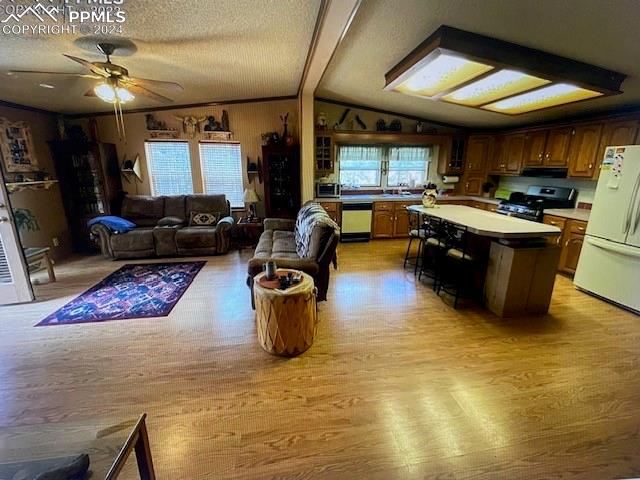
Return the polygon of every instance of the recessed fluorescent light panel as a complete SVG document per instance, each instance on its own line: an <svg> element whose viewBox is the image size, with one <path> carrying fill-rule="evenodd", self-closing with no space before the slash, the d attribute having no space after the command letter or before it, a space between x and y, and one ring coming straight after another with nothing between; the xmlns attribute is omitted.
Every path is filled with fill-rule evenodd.
<svg viewBox="0 0 640 480"><path fill-rule="evenodd" d="M438 30L409 54L385 75L386 83L385 90L496 112L515 115L584 100L622 93L619 89L626 76L622 74L526 47L442 25Z"/></svg>
<svg viewBox="0 0 640 480"><path fill-rule="evenodd" d="M519 95L513 96L484 106L481 108L502 113L514 114L518 114L582 100L585 100L603 95L602 93L577 87L573 85L565 84L554 84L536 90Z"/></svg>
<svg viewBox="0 0 640 480"><path fill-rule="evenodd" d="M492 66L468 60L457 56L446 54L442 54L435 57L434 59L418 69L413 73L402 83L395 88L396 91L409 94L427 97L432 97L468 81L494 68Z"/></svg>
<svg viewBox="0 0 640 480"><path fill-rule="evenodd" d="M550 83L549 80L544 79L512 70L504 69L469 84L442 97L443 100L463 105L477 107L475 106L483 105L501 98L523 92Z"/></svg>

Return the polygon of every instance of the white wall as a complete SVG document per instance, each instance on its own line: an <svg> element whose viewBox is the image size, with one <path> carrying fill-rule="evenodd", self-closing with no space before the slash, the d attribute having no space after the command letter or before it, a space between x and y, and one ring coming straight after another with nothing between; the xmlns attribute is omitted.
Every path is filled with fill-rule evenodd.
<svg viewBox="0 0 640 480"><path fill-rule="evenodd" d="M578 192L576 207L579 202L592 203L595 194L595 190L597 182L589 180L567 179L540 178L534 177L510 177L504 176L500 177L499 186L500 189L507 189L511 191L516 191L525 192L530 185L538 185L560 187L575 188Z"/></svg>

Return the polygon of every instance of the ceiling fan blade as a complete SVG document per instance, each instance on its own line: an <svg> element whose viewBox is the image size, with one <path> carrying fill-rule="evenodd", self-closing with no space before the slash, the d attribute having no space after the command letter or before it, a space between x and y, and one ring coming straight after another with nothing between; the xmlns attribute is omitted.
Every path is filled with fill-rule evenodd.
<svg viewBox="0 0 640 480"><path fill-rule="evenodd" d="M104 78L98 75L90 74L69 73L63 72L40 71L16 70L11 70L7 73L10 75L19 74L29 74L52 75L58 75L71 76L83 78L98 79Z"/></svg>
<svg viewBox="0 0 640 480"><path fill-rule="evenodd" d="M122 85L134 95L140 95L148 97L161 102L173 102L173 100L167 97L152 91L142 86L131 83L125 82L121 82Z"/></svg>
<svg viewBox="0 0 640 480"><path fill-rule="evenodd" d="M96 75L100 75L104 77L111 77L108 71L103 68L99 67L88 61L83 59L66 54L62 54L66 57L82 65L88 69Z"/></svg>
<svg viewBox="0 0 640 480"><path fill-rule="evenodd" d="M174 91L183 91L184 87L178 83L174 82L156 80L132 77L127 77L126 82L132 82L133 84L145 87L154 87L165 88Z"/></svg>

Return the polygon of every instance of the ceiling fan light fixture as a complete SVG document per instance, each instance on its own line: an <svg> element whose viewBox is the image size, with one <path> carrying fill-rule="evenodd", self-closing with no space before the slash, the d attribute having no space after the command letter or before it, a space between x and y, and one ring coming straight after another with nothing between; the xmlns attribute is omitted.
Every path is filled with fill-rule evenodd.
<svg viewBox="0 0 640 480"><path fill-rule="evenodd" d="M100 83L94 87L94 91L97 96L102 100L108 103L114 103L116 99L116 92L112 86L106 83Z"/></svg>
<svg viewBox="0 0 640 480"><path fill-rule="evenodd" d="M135 96L130 92L126 89L122 87L117 87L116 90L116 94L119 99L121 103L126 103L135 99Z"/></svg>
<svg viewBox="0 0 640 480"><path fill-rule="evenodd" d="M514 115L600 97L621 94L620 87L627 76L614 71L498 39L442 25L431 35L409 53L385 74L385 90L506 114Z"/></svg>

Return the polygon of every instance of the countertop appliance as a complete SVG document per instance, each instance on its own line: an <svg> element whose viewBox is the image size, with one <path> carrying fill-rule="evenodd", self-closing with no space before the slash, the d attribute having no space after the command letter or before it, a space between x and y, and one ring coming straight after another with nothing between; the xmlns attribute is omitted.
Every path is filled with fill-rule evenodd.
<svg viewBox="0 0 640 480"><path fill-rule="evenodd" d="M550 208L574 208L577 195L576 190L572 188L543 186L529 186L526 194L519 192L512 192L508 200L503 200L496 209L496 213L538 222L541 222L543 218L543 210Z"/></svg>
<svg viewBox="0 0 640 480"><path fill-rule="evenodd" d="M318 198L336 198L340 197L341 192L341 188L339 183L328 183L316 182L316 192L315 196Z"/></svg>
<svg viewBox="0 0 640 480"><path fill-rule="evenodd" d="M579 288L632 310L640 314L640 295L638 287L640 283L640 146L606 147L592 208L574 280L574 284Z"/></svg>
<svg viewBox="0 0 640 480"><path fill-rule="evenodd" d="M372 213L373 202L360 202L358 203L344 203L342 206L342 216L341 241L345 242L364 241L369 241L371 235Z"/></svg>

